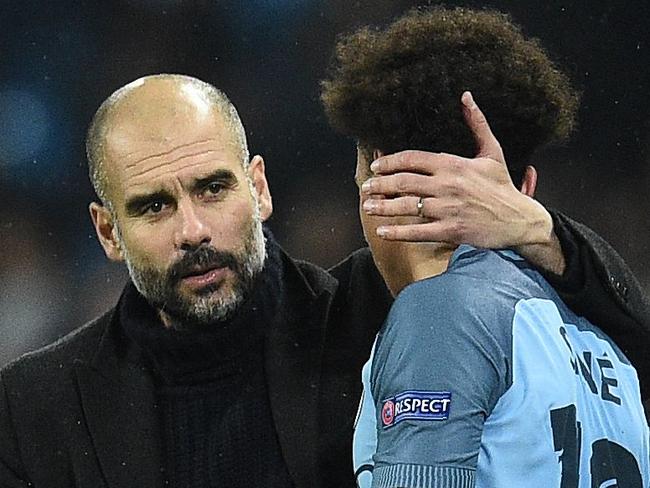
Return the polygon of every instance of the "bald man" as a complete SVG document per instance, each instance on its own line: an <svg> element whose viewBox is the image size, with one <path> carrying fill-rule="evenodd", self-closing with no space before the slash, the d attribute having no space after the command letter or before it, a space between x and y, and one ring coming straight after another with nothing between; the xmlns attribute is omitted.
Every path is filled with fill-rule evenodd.
<svg viewBox="0 0 650 488"><path fill-rule="evenodd" d="M360 393L359 372L392 300L367 250L358 251L329 272L287 256L262 228L262 222L272 214L272 202L261 156L249 158L244 131L236 111L221 91L192 77L159 74L138 80L112 94L97 111L88 133L88 155L91 180L101 201L90 204L90 212L100 242L109 259L126 262L131 278L117 304L105 314L52 345L21 358L0 372L0 488L234 487L299 488L355 486L350 464L352 427ZM622 313L604 290L595 296L616 317ZM586 263L584 286L606 290ZM564 298L573 306L580 306L580 295L573 287ZM486 181L482 192L489 195L490 185Z"/></svg>

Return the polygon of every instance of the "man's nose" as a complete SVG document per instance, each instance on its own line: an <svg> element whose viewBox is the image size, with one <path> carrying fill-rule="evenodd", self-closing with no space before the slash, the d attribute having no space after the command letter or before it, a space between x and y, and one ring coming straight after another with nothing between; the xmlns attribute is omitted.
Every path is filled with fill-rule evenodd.
<svg viewBox="0 0 650 488"><path fill-rule="evenodd" d="M178 210L178 215L181 220L177 238L177 244L178 248L185 251L194 249L202 244L206 244L211 241L210 228L201 213L191 202L179 203Z"/></svg>

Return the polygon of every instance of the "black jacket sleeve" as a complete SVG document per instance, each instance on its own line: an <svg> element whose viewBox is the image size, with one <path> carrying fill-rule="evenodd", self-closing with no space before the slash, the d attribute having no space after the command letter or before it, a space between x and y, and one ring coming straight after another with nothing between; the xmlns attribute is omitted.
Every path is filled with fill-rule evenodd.
<svg viewBox="0 0 650 488"><path fill-rule="evenodd" d="M560 241L568 267L562 276L542 271L543 275L558 292L567 305L575 312L582 315L601 328L623 351L636 369L640 380L643 401L650 400L650 300L638 281L624 261L608 243L591 229L556 211L549 210L553 218L555 231Z"/></svg>
<svg viewBox="0 0 650 488"><path fill-rule="evenodd" d="M0 488L26 488L33 485L22 479L22 464L15 434L12 423L7 396L1 377L0 378Z"/></svg>

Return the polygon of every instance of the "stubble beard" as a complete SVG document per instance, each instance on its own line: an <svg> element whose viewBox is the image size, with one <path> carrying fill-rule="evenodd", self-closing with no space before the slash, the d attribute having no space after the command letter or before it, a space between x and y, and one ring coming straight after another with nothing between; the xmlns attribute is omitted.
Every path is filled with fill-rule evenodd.
<svg viewBox="0 0 650 488"><path fill-rule="evenodd" d="M132 281L137 289L153 307L160 311L166 319L166 325L177 330L191 330L202 329L211 324L230 319L251 294L257 277L263 268L266 257L266 240L263 234L262 222L258 215L254 215L247 231L242 249L234 252L220 251L209 245L203 245L187 253L178 261L165 270L161 270L145 263L140 263L131 255L118 234L122 246L124 258ZM228 283L223 282L202 288L189 294L181 292L179 285L184 272L194 266L207 266L228 267L234 276Z"/></svg>

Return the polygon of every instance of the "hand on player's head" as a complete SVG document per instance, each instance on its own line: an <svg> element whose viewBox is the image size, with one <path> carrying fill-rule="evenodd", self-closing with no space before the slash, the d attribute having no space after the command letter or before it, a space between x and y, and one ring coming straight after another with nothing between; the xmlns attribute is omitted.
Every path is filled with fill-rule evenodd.
<svg viewBox="0 0 650 488"><path fill-rule="evenodd" d="M374 161L371 166L374 176L365 182L361 190L370 196L364 202L364 211L373 215L397 217L418 215L422 217L421 222L398 225L384 225L376 229L380 236L390 240L429 242L467 243L479 247L509 247L525 244L537 234L530 227L538 224L546 212L539 204L521 193L512 183L500 144L490 129L489 123L469 92L464 92L461 98L462 107L466 122L476 140L477 154L474 158L466 158L450 154L409 150L381 157Z"/></svg>

